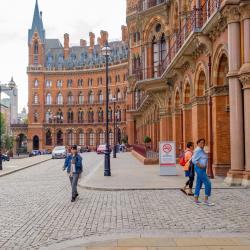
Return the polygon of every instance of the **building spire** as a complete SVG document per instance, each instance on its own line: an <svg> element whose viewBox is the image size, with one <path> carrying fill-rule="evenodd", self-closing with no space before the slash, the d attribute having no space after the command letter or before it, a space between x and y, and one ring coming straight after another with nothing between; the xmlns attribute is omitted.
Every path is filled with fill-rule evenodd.
<svg viewBox="0 0 250 250"><path fill-rule="evenodd" d="M38 0L36 0L34 11L33 19L32 23L32 27L29 31L29 43L30 43L34 34L34 32L37 32L39 36L39 37L44 44L45 40L45 31L43 25L42 17L40 12L39 11Z"/></svg>

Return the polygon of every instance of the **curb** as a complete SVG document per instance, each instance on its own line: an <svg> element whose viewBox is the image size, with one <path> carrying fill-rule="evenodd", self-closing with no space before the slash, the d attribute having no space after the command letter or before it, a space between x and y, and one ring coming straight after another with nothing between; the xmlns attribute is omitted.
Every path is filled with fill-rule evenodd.
<svg viewBox="0 0 250 250"><path fill-rule="evenodd" d="M165 187L153 188L155 187L149 188L123 188L101 187L97 187L81 185L78 184L79 187L87 190L104 191L138 191L142 190L140 191L160 190L180 190L180 187ZM244 187L239 186L235 187L234 186L230 187L216 187L211 189L214 190L225 190L230 189L228 190L237 189L247 189ZM202 189L204 189L203 187Z"/></svg>
<svg viewBox="0 0 250 250"><path fill-rule="evenodd" d="M1 174L0 173L0 178L7 175L20 171L33 166L38 165L40 164L48 161L52 159L47 159L42 161L41 161L27 166L19 168L19 169L12 170L12 171Z"/></svg>

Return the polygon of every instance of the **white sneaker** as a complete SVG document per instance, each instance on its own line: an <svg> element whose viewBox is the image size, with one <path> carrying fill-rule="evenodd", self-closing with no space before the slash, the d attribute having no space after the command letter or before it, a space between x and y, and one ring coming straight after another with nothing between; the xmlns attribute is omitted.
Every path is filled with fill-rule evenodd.
<svg viewBox="0 0 250 250"><path fill-rule="evenodd" d="M215 206L215 204L211 202L207 201L203 201L203 204L209 206Z"/></svg>

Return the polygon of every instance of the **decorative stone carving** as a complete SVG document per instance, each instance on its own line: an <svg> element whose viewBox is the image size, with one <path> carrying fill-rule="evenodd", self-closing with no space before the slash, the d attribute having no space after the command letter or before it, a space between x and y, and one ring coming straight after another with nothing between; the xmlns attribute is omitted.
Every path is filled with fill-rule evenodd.
<svg viewBox="0 0 250 250"><path fill-rule="evenodd" d="M156 92L152 93L152 94L158 105L160 109L166 109L166 104L165 99L166 101L166 95L165 91L161 91L163 92Z"/></svg>
<svg viewBox="0 0 250 250"><path fill-rule="evenodd" d="M221 17L214 27L210 32L209 34L209 38L213 41L215 41L216 38L219 37L222 32L224 32L227 27L227 19L223 16L221 16Z"/></svg>
<svg viewBox="0 0 250 250"><path fill-rule="evenodd" d="M240 80L243 86L243 89L249 89L250 87L250 74L245 74L240 76Z"/></svg>
<svg viewBox="0 0 250 250"><path fill-rule="evenodd" d="M226 17L228 25L230 23L239 22L240 20L240 16L239 7L236 5L228 5L230 6L226 6L224 10L222 12L224 17Z"/></svg>
<svg viewBox="0 0 250 250"><path fill-rule="evenodd" d="M245 19L250 19L250 2L246 3L244 3L240 4L240 12L242 16L243 21Z"/></svg>
<svg viewBox="0 0 250 250"><path fill-rule="evenodd" d="M229 95L229 86L227 85L223 85L221 86L214 86L210 88L206 91L206 94L213 97L216 96L222 96Z"/></svg>

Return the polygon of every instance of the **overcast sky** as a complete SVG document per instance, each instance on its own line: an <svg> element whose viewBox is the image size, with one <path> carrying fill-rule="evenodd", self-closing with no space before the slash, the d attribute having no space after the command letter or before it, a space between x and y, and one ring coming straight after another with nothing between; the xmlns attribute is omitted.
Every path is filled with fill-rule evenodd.
<svg viewBox="0 0 250 250"><path fill-rule="evenodd" d="M126 0L38 0L39 10L43 12L43 21L46 32L46 38L59 38L63 45L63 33L70 33L70 44L79 44L80 39L84 39L89 40L88 32L93 31L96 35L96 40L99 35L101 30L108 30L110 39L121 39L121 25L126 24ZM28 61L28 48L27 43L28 29L31 28L35 3L35 0L7 0L9 1L0 0L0 83L8 83L13 75L15 81L18 86L19 94L19 112L23 107L27 107L28 89L26 69Z"/></svg>

